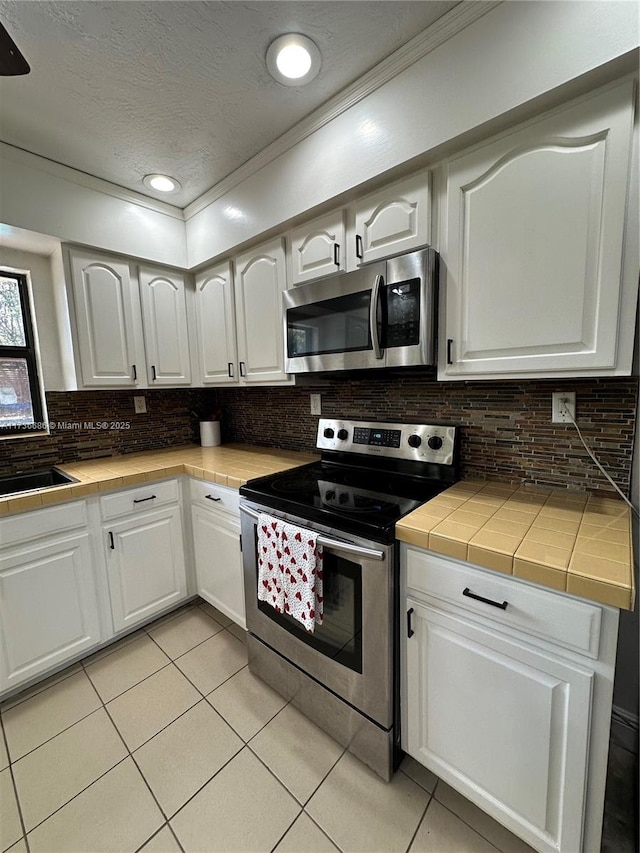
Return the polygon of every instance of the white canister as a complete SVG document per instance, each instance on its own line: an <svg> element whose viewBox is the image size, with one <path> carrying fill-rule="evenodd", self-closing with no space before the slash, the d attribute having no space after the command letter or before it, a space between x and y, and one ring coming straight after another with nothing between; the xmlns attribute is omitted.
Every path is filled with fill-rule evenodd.
<svg viewBox="0 0 640 853"><path fill-rule="evenodd" d="M220 421L200 421L200 441L202 446L219 446L221 442Z"/></svg>

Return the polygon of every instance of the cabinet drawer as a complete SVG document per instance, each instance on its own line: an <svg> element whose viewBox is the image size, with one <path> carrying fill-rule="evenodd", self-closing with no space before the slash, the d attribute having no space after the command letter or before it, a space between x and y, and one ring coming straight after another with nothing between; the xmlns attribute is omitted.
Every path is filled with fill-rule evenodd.
<svg viewBox="0 0 640 853"><path fill-rule="evenodd" d="M149 511L163 505L177 502L179 498L178 484L177 479L165 482L149 483L149 485L121 492L100 498L101 517L106 520L133 513Z"/></svg>
<svg viewBox="0 0 640 853"><path fill-rule="evenodd" d="M38 509L4 519L0 523L0 546L4 547L32 541L37 538L83 527L87 525L86 504L83 500L48 508Z"/></svg>
<svg viewBox="0 0 640 853"><path fill-rule="evenodd" d="M601 615L601 608L551 591L529 585L517 579L476 568L411 548L406 548L407 588L453 605L483 622L491 622L493 626L500 626L518 630L593 658L598 658ZM504 609L470 597L468 593L499 603L508 602Z"/></svg>
<svg viewBox="0 0 640 853"><path fill-rule="evenodd" d="M200 480L190 479L190 495L192 503L211 509L220 510L239 518L239 493L234 490L204 481Z"/></svg>

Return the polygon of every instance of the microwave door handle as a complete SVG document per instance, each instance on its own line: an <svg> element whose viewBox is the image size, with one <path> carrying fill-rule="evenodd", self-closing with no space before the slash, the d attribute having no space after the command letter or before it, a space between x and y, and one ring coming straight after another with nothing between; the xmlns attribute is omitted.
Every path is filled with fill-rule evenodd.
<svg viewBox="0 0 640 853"><path fill-rule="evenodd" d="M373 347L374 357L379 360L382 359L384 354L379 342L377 317L380 289L384 282L382 275L378 274L375 278L371 296L370 309L370 330Z"/></svg>

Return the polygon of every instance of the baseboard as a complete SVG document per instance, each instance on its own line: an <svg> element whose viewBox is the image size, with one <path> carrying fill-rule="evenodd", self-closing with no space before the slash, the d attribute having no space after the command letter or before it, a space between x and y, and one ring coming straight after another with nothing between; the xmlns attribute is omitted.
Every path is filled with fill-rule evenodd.
<svg viewBox="0 0 640 853"><path fill-rule="evenodd" d="M614 705L612 709L611 728L611 741L620 746L637 755L639 750L639 720L638 716Z"/></svg>

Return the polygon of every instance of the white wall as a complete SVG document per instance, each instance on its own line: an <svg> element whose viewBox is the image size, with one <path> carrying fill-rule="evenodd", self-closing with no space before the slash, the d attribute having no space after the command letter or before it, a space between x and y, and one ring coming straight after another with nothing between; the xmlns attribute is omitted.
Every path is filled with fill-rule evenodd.
<svg viewBox="0 0 640 853"><path fill-rule="evenodd" d="M78 243L184 268L187 262L185 228L181 212L171 206L153 201L80 174L71 169L0 143L0 223L56 237L64 241Z"/></svg>
<svg viewBox="0 0 640 853"><path fill-rule="evenodd" d="M60 324L60 308L56 303L59 291L59 273L54 266L55 257L48 257L29 252L0 247L0 266L29 272L31 280L37 332L40 350L42 375L46 391L57 391L70 389L74 387L75 374L73 370L69 374L70 334Z"/></svg>
<svg viewBox="0 0 640 853"><path fill-rule="evenodd" d="M556 0L549 2L504 2L365 98L187 220L188 265L192 268L382 173L431 150L638 47L639 43L637 5L632 2L567 2Z"/></svg>

